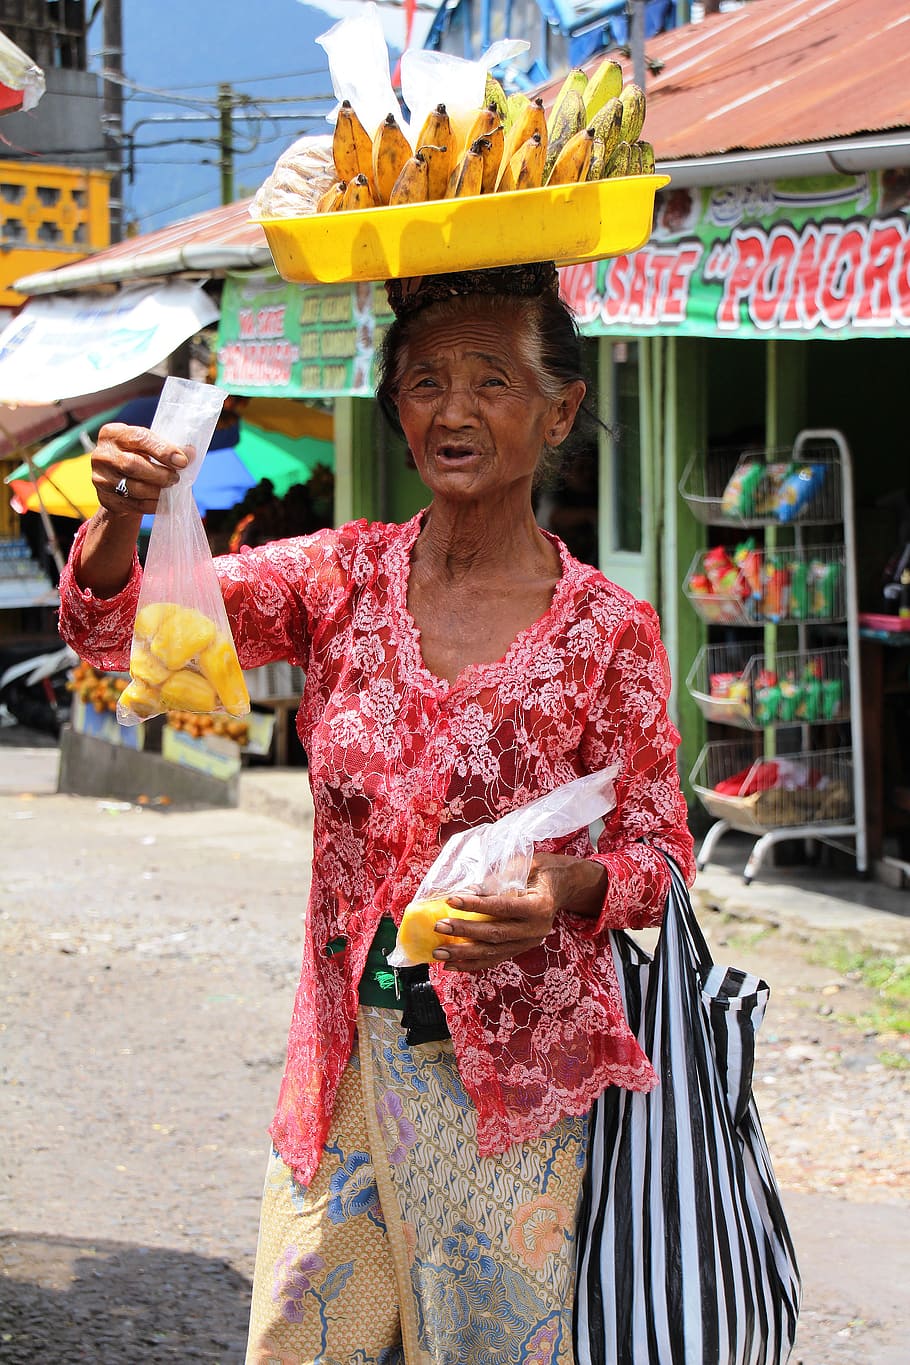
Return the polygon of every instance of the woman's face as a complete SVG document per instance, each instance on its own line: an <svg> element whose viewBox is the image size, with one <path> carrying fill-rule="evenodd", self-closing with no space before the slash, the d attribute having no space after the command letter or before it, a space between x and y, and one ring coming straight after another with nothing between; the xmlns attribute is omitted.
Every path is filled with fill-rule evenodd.
<svg viewBox="0 0 910 1365"><path fill-rule="evenodd" d="M399 419L420 475L435 496L461 501L503 492L511 486L525 484L529 493L540 454L546 444L556 445L567 435L584 392L584 383L569 386L571 393L554 402L542 395L534 369L515 342L514 311L506 301L499 316L468 308L453 317L419 320L403 353L397 395Z"/></svg>

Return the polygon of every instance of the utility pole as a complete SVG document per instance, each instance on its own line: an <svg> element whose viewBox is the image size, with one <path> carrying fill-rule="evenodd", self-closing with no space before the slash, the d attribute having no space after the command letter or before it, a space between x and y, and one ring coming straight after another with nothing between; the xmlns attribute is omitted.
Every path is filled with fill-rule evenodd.
<svg viewBox="0 0 910 1365"><path fill-rule="evenodd" d="M220 134L219 138L220 154L219 162L221 175L221 203L226 206L234 201L234 160L233 119L234 97L232 86L228 83L219 83L218 103L220 126Z"/></svg>
<svg viewBox="0 0 910 1365"><path fill-rule="evenodd" d="M645 6L646 0L630 0L630 49L633 65L633 80L643 91L646 87L645 38Z"/></svg>
<svg viewBox="0 0 910 1365"><path fill-rule="evenodd" d="M108 167L111 172L109 194L110 242L115 243L121 241L123 226L122 178L122 155L123 97L121 80L123 69L122 24L121 0L103 0L103 58L102 75L103 87L102 120Z"/></svg>

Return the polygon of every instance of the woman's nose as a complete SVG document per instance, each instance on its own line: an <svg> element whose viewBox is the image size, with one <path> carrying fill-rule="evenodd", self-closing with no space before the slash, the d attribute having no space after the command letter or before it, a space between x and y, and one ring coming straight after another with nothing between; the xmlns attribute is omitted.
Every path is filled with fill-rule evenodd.
<svg viewBox="0 0 910 1365"><path fill-rule="evenodd" d="M447 387L441 395L437 410L437 420L448 426L462 426L477 420L477 406L476 397L470 384L455 384Z"/></svg>

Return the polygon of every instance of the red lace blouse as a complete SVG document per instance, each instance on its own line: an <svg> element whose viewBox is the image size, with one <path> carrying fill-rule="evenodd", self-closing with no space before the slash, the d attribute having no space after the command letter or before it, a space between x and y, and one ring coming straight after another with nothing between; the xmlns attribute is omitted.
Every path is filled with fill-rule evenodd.
<svg viewBox="0 0 910 1365"><path fill-rule="evenodd" d="M356 523L215 560L243 667L290 659L307 673L296 729L307 752L315 812L313 866L300 981L289 1036L286 1068L271 1133L281 1155L302 1183L313 1177L326 1138L336 1090L353 1045L359 976L380 915L397 920L449 832L492 820L584 773L618 762L617 804L593 850L586 830L547 849L597 859L609 872L608 890L599 920L561 913L542 947L477 975L430 969L447 1015L462 1078L478 1112L478 1137L484 1155L538 1135L564 1115L583 1113L608 1084L647 1091L656 1075L630 1033L622 1010L608 936L610 927L655 925L661 917L668 875L657 847L673 855L690 882L694 876L692 846L674 758L679 738L666 713L670 674L653 610L572 557L558 540L563 571L547 613L517 637L501 661L467 667L453 684L435 677L422 662L419 632L406 606L411 551L422 525L419 515L404 525ZM100 600L78 587L73 572L83 540L79 533L61 585L60 634L88 661L101 668L125 669L140 580L138 562L126 588L114 599ZM344 935L348 950L328 956L326 944Z"/></svg>

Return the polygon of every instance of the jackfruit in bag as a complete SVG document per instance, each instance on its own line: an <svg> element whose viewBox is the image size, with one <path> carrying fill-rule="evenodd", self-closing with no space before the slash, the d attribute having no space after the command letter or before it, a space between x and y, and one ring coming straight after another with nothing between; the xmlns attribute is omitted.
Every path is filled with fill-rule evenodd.
<svg viewBox="0 0 910 1365"><path fill-rule="evenodd" d="M223 712L237 718L249 713L250 703L202 520L193 497L192 486L213 435L226 393L214 386L169 377L164 386L150 430L184 450L191 460L175 485L162 491L151 533L130 652L130 682L120 696L116 715L121 724L132 725L170 710L207 714Z"/></svg>

